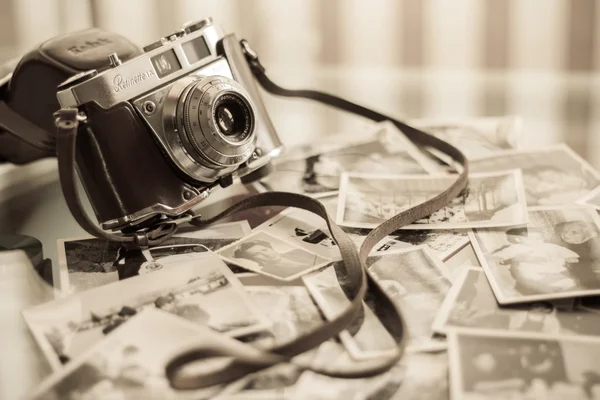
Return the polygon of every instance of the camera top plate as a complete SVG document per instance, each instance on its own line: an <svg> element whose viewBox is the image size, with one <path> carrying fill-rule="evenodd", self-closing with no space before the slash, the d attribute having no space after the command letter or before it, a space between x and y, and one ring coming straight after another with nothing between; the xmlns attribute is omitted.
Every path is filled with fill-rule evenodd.
<svg viewBox="0 0 600 400"><path fill-rule="evenodd" d="M94 102L104 109L110 108L116 104L136 98L147 92L190 73L199 68L218 59L217 44L225 36L220 27L207 18L203 24L199 22L194 25L195 29L183 28L175 34L163 38L158 42L146 47L151 50L122 64L114 66L82 82L77 82L59 90L57 94L58 100L62 108L77 107L87 103Z"/></svg>

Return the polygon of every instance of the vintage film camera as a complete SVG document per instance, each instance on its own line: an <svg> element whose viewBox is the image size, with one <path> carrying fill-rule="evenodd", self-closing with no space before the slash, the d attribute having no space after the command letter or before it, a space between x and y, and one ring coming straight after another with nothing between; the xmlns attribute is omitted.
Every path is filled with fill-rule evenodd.
<svg viewBox="0 0 600 400"><path fill-rule="evenodd" d="M18 78L36 67L39 73L49 74L50 69L40 70L40 60L60 70L62 65L69 64L59 72L71 72L55 91L61 108L78 108L80 122L76 156L78 172L101 227L106 230L137 230L166 218L176 218L187 213L210 194L211 189L217 186L228 186L237 177L248 182L263 176L271 160L282 152L283 147L263 104L244 52L249 50L232 34L227 35L209 18L185 24L180 30L145 47L142 52L121 36L98 30L89 30L53 39L40 47L33 57L24 56L13 74L13 87L22 80ZM15 88L8 86L9 95Z"/></svg>

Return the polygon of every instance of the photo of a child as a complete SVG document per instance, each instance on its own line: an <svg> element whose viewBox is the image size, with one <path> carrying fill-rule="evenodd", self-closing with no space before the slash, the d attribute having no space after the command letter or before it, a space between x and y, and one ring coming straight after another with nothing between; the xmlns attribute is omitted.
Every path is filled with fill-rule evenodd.
<svg viewBox="0 0 600 400"><path fill-rule="evenodd" d="M471 235L473 245L500 305L600 294L600 219L592 208L581 206L532 207L529 211L529 224L525 227L476 229Z"/></svg>
<svg viewBox="0 0 600 400"><path fill-rule="evenodd" d="M578 254L566 248L553 243L547 243L541 230L534 228L514 228L506 231L507 238L510 244L497 250L492 253L493 257L498 258L501 265L509 265L509 271L517 283L517 290L524 294L533 294L567 290L571 290L577 287L575 280L571 275L568 265L572 263L577 263L579 257Z"/></svg>

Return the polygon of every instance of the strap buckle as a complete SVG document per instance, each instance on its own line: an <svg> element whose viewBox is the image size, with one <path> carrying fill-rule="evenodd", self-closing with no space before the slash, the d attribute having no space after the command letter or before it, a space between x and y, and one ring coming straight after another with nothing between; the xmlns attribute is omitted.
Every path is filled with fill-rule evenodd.
<svg viewBox="0 0 600 400"><path fill-rule="evenodd" d="M256 52L249 44L246 39L241 39L240 43L243 53L251 69L256 73L264 74L266 70L259 60L258 55Z"/></svg>

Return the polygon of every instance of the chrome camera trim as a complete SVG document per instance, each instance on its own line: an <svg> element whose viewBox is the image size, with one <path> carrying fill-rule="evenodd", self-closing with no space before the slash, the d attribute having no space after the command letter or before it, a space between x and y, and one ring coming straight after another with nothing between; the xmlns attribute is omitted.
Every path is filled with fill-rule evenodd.
<svg viewBox="0 0 600 400"><path fill-rule="evenodd" d="M100 107L107 109L122 102L131 100L167 83L189 74L194 70L218 59L217 52L217 45L224 35L219 25L209 25L203 29L180 36L173 35L159 47L117 66L108 69L85 81L62 90L57 93L58 100L62 108L76 107L88 103L97 103ZM159 78L151 62L151 58L172 49L181 65L181 69L163 78ZM182 49L182 45L203 35L210 52L209 56L190 64Z"/></svg>

